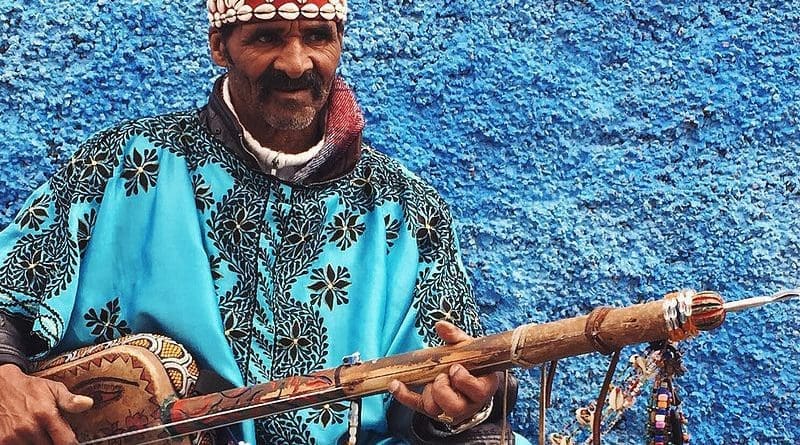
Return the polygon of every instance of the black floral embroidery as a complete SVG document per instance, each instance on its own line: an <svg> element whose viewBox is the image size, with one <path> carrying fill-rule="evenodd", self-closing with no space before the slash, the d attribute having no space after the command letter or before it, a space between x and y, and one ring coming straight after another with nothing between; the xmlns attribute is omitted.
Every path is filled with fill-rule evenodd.
<svg viewBox="0 0 800 445"><path fill-rule="evenodd" d="M419 227L416 232L416 237L419 243L428 246L435 246L439 244L439 236L438 227L441 222L441 218L437 215L424 215L419 217L418 221L419 223Z"/></svg>
<svg viewBox="0 0 800 445"><path fill-rule="evenodd" d="M241 244L246 239L253 239L257 233L259 225L259 217L252 211L246 207L241 207L227 219L221 223L226 232L221 235L224 237L229 237L231 242L235 245Z"/></svg>
<svg viewBox="0 0 800 445"><path fill-rule="evenodd" d="M78 230L77 234L78 244L81 254L83 254L91 238L91 233L96 222L97 214L96 209L91 209L91 211L83 216L78 222Z"/></svg>
<svg viewBox="0 0 800 445"><path fill-rule="evenodd" d="M239 359L239 366L243 368L246 363L242 363L250 354L250 336L252 332L251 322L248 318L249 313L242 310L242 302L235 299L233 292L228 291L220 298L221 306L220 310L223 315L225 330L227 337L235 356ZM249 312L250 308L244 308Z"/></svg>
<svg viewBox="0 0 800 445"><path fill-rule="evenodd" d="M48 271L51 265L45 261L42 250L34 248L21 252L19 259L19 267L22 272L22 277L26 286L31 289L37 294L43 292L48 282Z"/></svg>
<svg viewBox="0 0 800 445"><path fill-rule="evenodd" d="M416 328L428 343L435 343L433 320L461 317L460 324L471 333L478 329L476 311L462 272L455 264L454 240L446 207L431 189L406 173L396 162L366 147L355 169L345 178L316 187L295 187L273 181L249 169L198 125L195 111L134 121L105 132L89 142L54 179L50 201L37 203L49 213L44 217L38 210L24 220L27 229L37 231L19 242L2 262L0 286L32 298L12 300L13 305L36 308L53 319L52 332L45 333L51 344L63 335L63 319L46 303L74 279L79 255L89 243L99 206L111 174L121 175L127 196L149 191L156 184L159 166L157 157L162 153L185 158L194 189L196 206L207 226L209 266L219 298L221 320L246 384L312 372L328 363L330 348L328 336L328 309L351 303L350 282L355 279L345 267L320 263L323 255L355 247L362 239L370 212L379 211L384 218L387 253L407 232L419 245L419 263L427 272L418 277L413 300ZM257 437L268 443L316 443L310 432L312 424L334 426L341 417L340 406L333 405L309 412L276 416L257 421ZM118 303L113 300L85 314L86 328L101 341L130 332ZM233 181L227 190L211 190L208 173L228 173ZM134 137L142 137L152 149L122 153ZM395 217L387 215L383 205L400 208ZM303 294L298 282L311 291L308 301L297 297ZM77 238L69 234L78 215ZM329 216L330 206L344 210Z"/></svg>
<svg viewBox="0 0 800 445"><path fill-rule="evenodd" d="M214 200L211 191L211 187L206 183L201 175L193 175L192 180L193 186L195 193L195 205L199 211L204 212L214 204Z"/></svg>
<svg viewBox="0 0 800 445"><path fill-rule="evenodd" d="M358 223L358 215L352 214L341 213L334 216L334 221L327 228L327 232L330 236L330 242L334 242L341 250L345 250L354 244L359 236L363 234L366 228L364 223Z"/></svg>
<svg viewBox="0 0 800 445"><path fill-rule="evenodd" d="M386 234L387 249L386 250L387 254L388 254L396 241L399 237L400 227L400 222L387 214L384 219Z"/></svg>
<svg viewBox="0 0 800 445"><path fill-rule="evenodd" d="M256 421L256 444L287 444L285 445L306 444L311 445L316 443L307 426L302 420L301 416L291 412L269 417L267 420L260 420Z"/></svg>
<svg viewBox="0 0 800 445"><path fill-rule="evenodd" d="M311 222L307 220L291 220L289 223L289 233L285 238L287 248L288 247L294 249L301 247L313 238L313 230Z"/></svg>
<svg viewBox="0 0 800 445"><path fill-rule="evenodd" d="M316 370L321 369L325 361L329 345L325 320L306 303L287 299L288 295L282 295L280 299L286 299L282 306L276 309L274 314L275 346L272 358L272 378L282 378L294 375L308 374Z"/></svg>
<svg viewBox="0 0 800 445"><path fill-rule="evenodd" d="M343 423L349 408L347 405L340 403L329 403L320 407L313 409L306 421L308 423L316 423L321 425L326 428L333 423Z"/></svg>
<svg viewBox="0 0 800 445"><path fill-rule="evenodd" d="M248 189L235 187L223 195L220 201L215 203L206 222L209 229L208 236L214 248L209 252L211 269L215 287L219 295L220 313L228 328L235 328L237 333L242 331L247 336L229 335L228 340L236 358L241 373L247 383L266 380L269 374L259 374L251 369L256 361L269 363L271 359L271 348L263 347L264 354L260 357L261 351L253 352L253 335L269 328L255 329L253 312L258 304L257 300L259 285L258 271L256 267L260 253L258 247L258 238L255 234L257 213L263 213L264 199L262 195L253 194ZM249 222L243 227L249 231L238 230L231 232L228 227L237 227L237 214L241 215L238 220ZM250 211L253 216L247 217ZM260 364L256 368L261 368Z"/></svg>
<svg viewBox="0 0 800 445"><path fill-rule="evenodd" d="M439 301L439 307L430 311L429 316L436 321L446 321L457 325L461 318L460 313L454 309L448 298L444 298Z"/></svg>
<svg viewBox="0 0 800 445"><path fill-rule="evenodd" d="M76 156L72 156L65 165L65 177L70 178L77 176L82 176L81 171L83 167L84 163L82 159Z"/></svg>
<svg viewBox="0 0 800 445"><path fill-rule="evenodd" d="M0 286L10 289L18 290L28 296L37 298L39 303L50 311L46 304L47 300L66 288L72 278L77 262L77 243L70 237L69 233L64 233L63 226L53 225L42 234L34 233L27 234L20 238L0 267Z"/></svg>
<svg viewBox="0 0 800 445"><path fill-rule="evenodd" d="M463 274L455 261L436 267L425 267L419 272L417 280L417 293L414 306L418 311L419 316L415 321L419 334L424 337L429 344L441 344L441 340L430 332L430 326L434 325L436 321L443 320L456 324L472 336L483 336L483 330L480 324L477 310L469 283L463 280L456 281L452 278Z"/></svg>
<svg viewBox="0 0 800 445"><path fill-rule="evenodd" d="M217 256L211 255L209 258L209 264L212 278L215 282L223 277L222 271L220 270L221 262L221 258Z"/></svg>
<svg viewBox="0 0 800 445"><path fill-rule="evenodd" d="M366 166L363 170L362 175L357 177L352 180L352 184L356 190L360 190L368 202L372 202L375 196L375 189L372 182L372 169L370 166Z"/></svg>
<svg viewBox="0 0 800 445"><path fill-rule="evenodd" d="M400 189L392 189L391 186L386 187L386 172L387 166L379 162L366 162L352 174L352 178L346 183L337 188L336 193L340 195L345 206L350 210L363 215L373 211L381 202L388 201L399 202L401 198Z"/></svg>
<svg viewBox="0 0 800 445"><path fill-rule="evenodd" d="M159 166L157 153L155 149L146 149L142 155L138 150L134 149L132 154L125 158L123 171L121 175L126 180L125 185L126 195L130 196L139 193L140 191L147 192L149 188L155 186L157 179Z"/></svg>
<svg viewBox="0 0 800 445"><path fill-rule="evenodd" d="M305 355L303 351L312 345L312 341L304 331L302 323L298 321L294 321L289 327L288 331L285 330L286 325L280 325L278 330L277 345L285 350L292 361L296 361Z"/></svg>
<svg viewBox="0 0 800 445"><path fill-rule="evenodd" d="M35 199L30 206L19 214L16 221L21 227L37 231L41 229L41 225L48 218L48 208L50 203L49 194L43 194Z"/></svg>
<svg viewBox="0 0 800 445"><path fill-rule="evenodd" d="M224 332L227 337L234 341L241 340L247 337L247 333L237 321L235 316L233 314L229 313L225 315L224 324Z"/></svg>
<svg viewBox="0 0 800 445"><path fill-rule="evenodd" d="M322 301L332 310L335 305L345 304L349 302L347 295L347 288L351 283L349 280L351 276L347 268L339 266L334 269L330 264L324 268L314 269L311 274L311 278L314 282L307 287L314 291L311 295L311 302L316 305L321 305Z"/></svg>
<svg viewBox="0 0 800 445"><path fill-rule="evenodd" d="M80 179L83 181L91 179L104 179L110 177L112 170L110 155L107 151L99 151L89 154L82 162L83 165L80 171Z"/></svg>
<svg viewBox="0 0 800 445"><path fill-rule="evenodd" d="M86 327L92 329L91 334L96 336L95 343L102 343L132 333L126 321L120 319L120 315L121 309L119 303L119 297L107 302L104 308L101 308L99 314L94 308L90 308L83 318L87 320Z"/></svg>

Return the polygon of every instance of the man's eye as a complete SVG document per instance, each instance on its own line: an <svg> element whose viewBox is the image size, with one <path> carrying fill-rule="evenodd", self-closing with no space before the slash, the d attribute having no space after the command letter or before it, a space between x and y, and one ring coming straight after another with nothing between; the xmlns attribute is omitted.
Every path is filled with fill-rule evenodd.
<svg viewBox="0 0 800 445"><path fill-rule="evenodd" d="M275 43L279 41L279 36L273 33L264 33L256 36L255 41L261 43Z"/></svg>
<svg viewBox="0 0 800 445"><path fill-rule="evenodd" d="M328 31L324 31L320 30L322 31L317 31L309 33L306 37L306 41L310 43L326 43L332 40L332 34Z"/></svg>

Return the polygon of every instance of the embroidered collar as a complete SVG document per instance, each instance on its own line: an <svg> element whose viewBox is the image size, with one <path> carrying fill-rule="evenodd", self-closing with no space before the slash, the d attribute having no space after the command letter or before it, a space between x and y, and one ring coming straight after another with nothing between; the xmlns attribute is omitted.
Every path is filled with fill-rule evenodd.
<svg viewBox="0 0 800 445"><path fill-rule="evenodd" d="M283 179L290 179L287 175L287 166L289 171L300 168L320 152L324 143L324 137L316 144L302 152L296 154L292 154L274 150L260 144L242 123L230 98L229 80L226 75L223 81L222 90L222 94L224 102L240 127L245 144L244 148L248 150L257 160L263 171L268 172Z"/></svg>
<svg viewBox="0 0 800 445"><path fill-rule="evenodd" d="M351 171L360 157L362 132L364 125L364 119L353 93L341 78L335 78L327 106L326 123L322 147L319 152L289 178L284 180L291 183L309 185L325 182L336 179ZM224 102L223 91L224 75L216 81L207 105L199 110L198 116L209 132L249 168L269 174L271 172L263 170L257 158L246 148L243 129L229 107Z"/></svg>

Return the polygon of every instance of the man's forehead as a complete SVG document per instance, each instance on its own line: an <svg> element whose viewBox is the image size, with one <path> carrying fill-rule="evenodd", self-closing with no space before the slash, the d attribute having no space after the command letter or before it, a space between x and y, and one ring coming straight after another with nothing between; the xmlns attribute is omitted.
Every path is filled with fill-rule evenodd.
<svg viewBox="0 0 800 445"><path fill-rule="evenodd" d="M345 21L347 12L347 5L346 0L207 0L208 17L212 26L219 28L229 24L261 21L286 20L290 21L299 20L321 20L341 23Z"/></svg>
<svg viewBox="0 0 800 445"><path fill-rule="evenodd" d="M245 32L256 32L262 30L288 31L293 28L301 31L305 30L325 28L326 29L335 29L336 24L331 21L315 19L289 20L277 19L273 19L268 21L254 20L244 23L231 26L239 26Z"/></svg>

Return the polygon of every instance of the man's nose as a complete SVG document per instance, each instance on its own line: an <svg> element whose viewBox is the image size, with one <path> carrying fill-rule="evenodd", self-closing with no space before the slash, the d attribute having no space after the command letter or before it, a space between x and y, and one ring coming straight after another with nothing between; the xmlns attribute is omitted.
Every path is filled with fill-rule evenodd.
<svg viewBox="0 0 800 445"><path fill-rule="evenodd" d="M298 78L307 71L313 68L313 64L309 56L305 47L299 39L291 39L282 49L274 64L274 68L285 73L291 78Z"/></svg>

